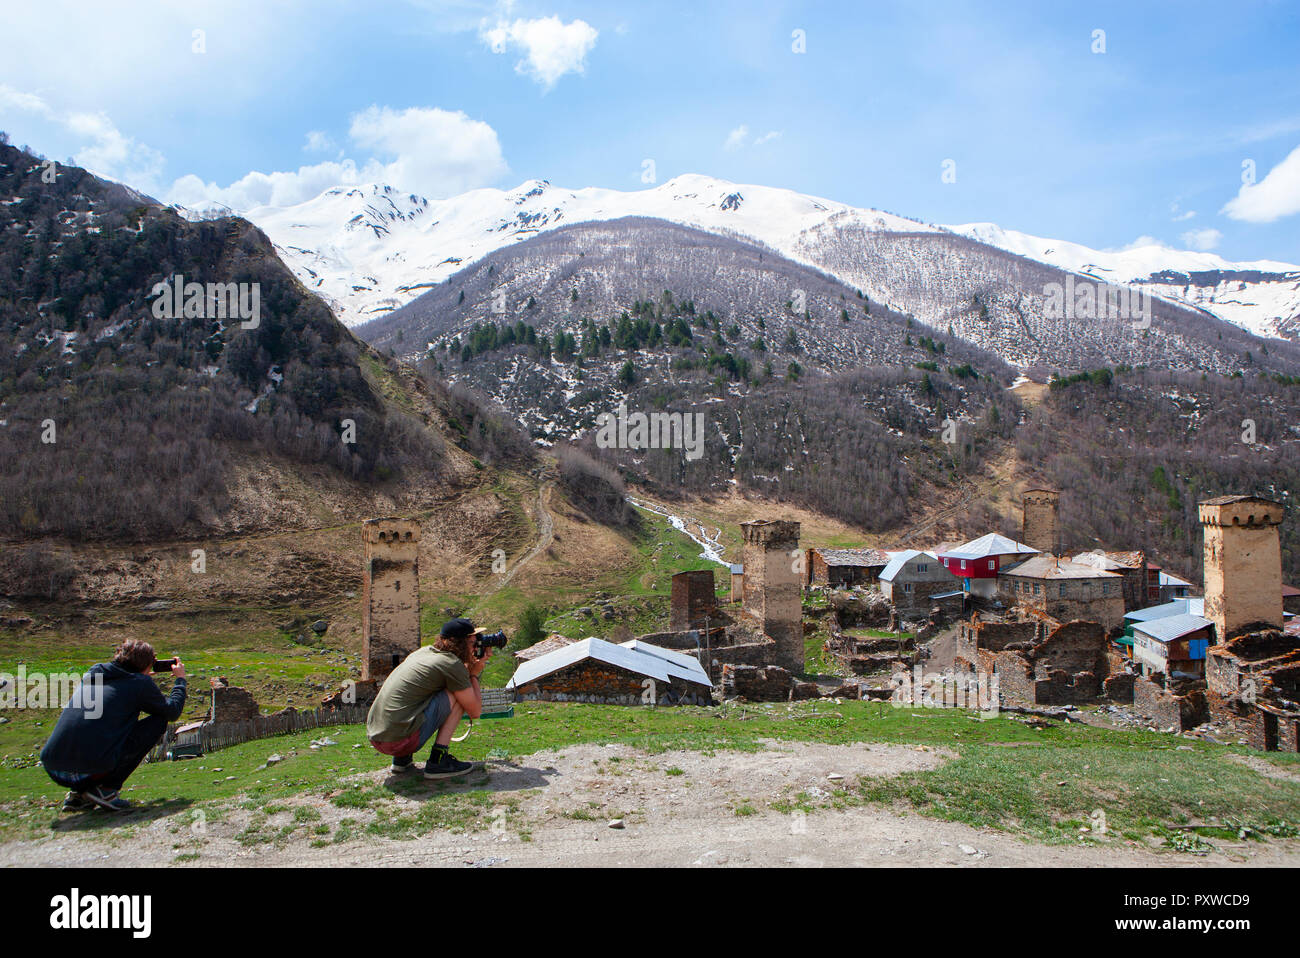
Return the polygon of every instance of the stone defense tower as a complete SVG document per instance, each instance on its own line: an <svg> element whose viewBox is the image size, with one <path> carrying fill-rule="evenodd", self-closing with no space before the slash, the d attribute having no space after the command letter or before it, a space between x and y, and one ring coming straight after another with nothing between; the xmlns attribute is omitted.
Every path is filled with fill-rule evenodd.
<svg viewBox="0 0 1300 958"><path fill-rule="evenodd" d="M1218 642L1223 642L1254 627L1281 628L1283 623L1282 588L1279 528L1284 516L1284 508L1281 503L1253 496L1221 496L1201 502L1198 506L1204 534L1204 616L1214 622Z"/></svg>
<svg viewBox="0 0 1300 958"><path fill-rule="evenodd" d="M418 556L421 526L417 520L387 517L367 520L362 523L364 562L362 591L363 681L382 681L408 654L420 647Z"/></svg>
<svg viewBox="0 0 1300 958"><path fill-rule="evenodd" d="M764 633L772 638L776 645L774 664L795 672L804 671L804 655L801 605L804 555L799 550L800 523L793 521L759 520L740 524L744 538L743 557L743 611L760 625Z"/></svg>
<svg viewBox="0 0 1300 958"><path fill-rule="evenodd" d="M680 572L673 576L671 582L670 629L684 631L704 626L707 619L713 617L716 624L715 603L715 582L713 569Z"/></svg>
<svg viewBox="0 0 1300 958"><path fill-rule="evenodd" d="M1059 492L1047 489L1031 489L1025 491L1022 498L1023 523L1021 541L1045 555L1059 555Z"/></svg>

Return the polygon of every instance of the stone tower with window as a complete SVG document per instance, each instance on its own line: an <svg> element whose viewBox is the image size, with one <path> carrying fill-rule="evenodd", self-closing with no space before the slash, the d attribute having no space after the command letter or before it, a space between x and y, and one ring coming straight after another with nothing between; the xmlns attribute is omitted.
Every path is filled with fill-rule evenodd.
<svg viewBox="0 0 1300 958"><path fill-rule="evenodd" d="M418 555L421 527L417 520L387 517L362 522L364 561L362 591L363 681L381 681L408 655L420 646Z"/></svg>
<svg viewBox="0 0 1300 958"><path fill-rule="evenodd" d="M1234 495L1220 497L1200 502L1199 509L1204 535L1204 617L1214 621L1218 643L1256 628L1281 628L1283 623L1282 587L1279 527L1285 515L1282 503L1253 496Z"/></svg>
<svg viewBox="0 0 1300 958"><path fill-rule="evenodd" d="M800 674L804 669L804 653L802 619L802 592L804 555L799 548L800 523L794 521L760 520L740 524L744 539L743 554L743 610L776 644L774 664Z"/></svg>

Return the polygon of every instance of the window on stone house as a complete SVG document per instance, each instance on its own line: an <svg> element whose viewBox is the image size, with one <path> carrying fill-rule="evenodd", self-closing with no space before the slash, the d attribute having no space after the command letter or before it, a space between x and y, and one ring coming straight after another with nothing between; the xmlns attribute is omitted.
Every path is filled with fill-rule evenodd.
<svg viewBox="0 0 1300 958"><path fill-rule="evenodd" d="M917 573L926 573L928 570L928 564L922 563L917 565Z"/></svg>
<svg viewBox="0 0 1300 958"><path fill-rule="evenodd" d="M904 583L903 588L904 593L909 594L912 592L912 583Z"/></svg>
<svg viewBox="0 0 1300 958"><path fill-rule="evenodd" d="M1066 586L1065 582L1059 585L1059 597L1065 597L1067 593Z"/></svg>
<svg viewBox="0 0 1300 958"><path fill-rule="evenodd" d="M1040 584L1034 583L1033 590L1035 595L1039 595L1041 592L1041 588Z"/></svg>

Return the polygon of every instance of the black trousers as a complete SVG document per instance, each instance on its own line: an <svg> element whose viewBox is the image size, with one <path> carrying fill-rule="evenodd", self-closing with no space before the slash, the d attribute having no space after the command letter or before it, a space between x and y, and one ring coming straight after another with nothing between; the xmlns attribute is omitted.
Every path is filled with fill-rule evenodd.
<svg viewBox="0 0 1300 958"><path fill-rule="evenodd" d="M48 774L58 784L76 791L86 791L92 788L101 788L111 791L119 791L129 777L161 739L167 727L167 720L163 716L149 715L136 721L125 742L118 760L114 767L107 772L92 774L47 769Z"/></svg>

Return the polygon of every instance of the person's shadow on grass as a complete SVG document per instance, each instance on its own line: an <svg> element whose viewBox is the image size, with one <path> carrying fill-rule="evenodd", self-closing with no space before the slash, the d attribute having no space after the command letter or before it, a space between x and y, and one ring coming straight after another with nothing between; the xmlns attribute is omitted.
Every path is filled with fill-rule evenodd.
<svg viewBox="0 0 1300 958"><path fill-rule="evenodd" d="M190 799L174 798L135 803L130 812L113 812L98 808L75 812L60 812L51 824L51 829L56 832L97 831L144 823L183 812L193 804Z"/></svg>
<svg viewBox="0 0 1300 958"><path fill-rule="evenodd" d="M541 769L505 761L495 761L476 763L474 768L461 777L429 780L424 778L420 767L401 775L389 775L383 783L384 787L405 798L418 801L449 793L480 791L500 792L519 791L545 787L556 772L554 768Z"/></svg>

